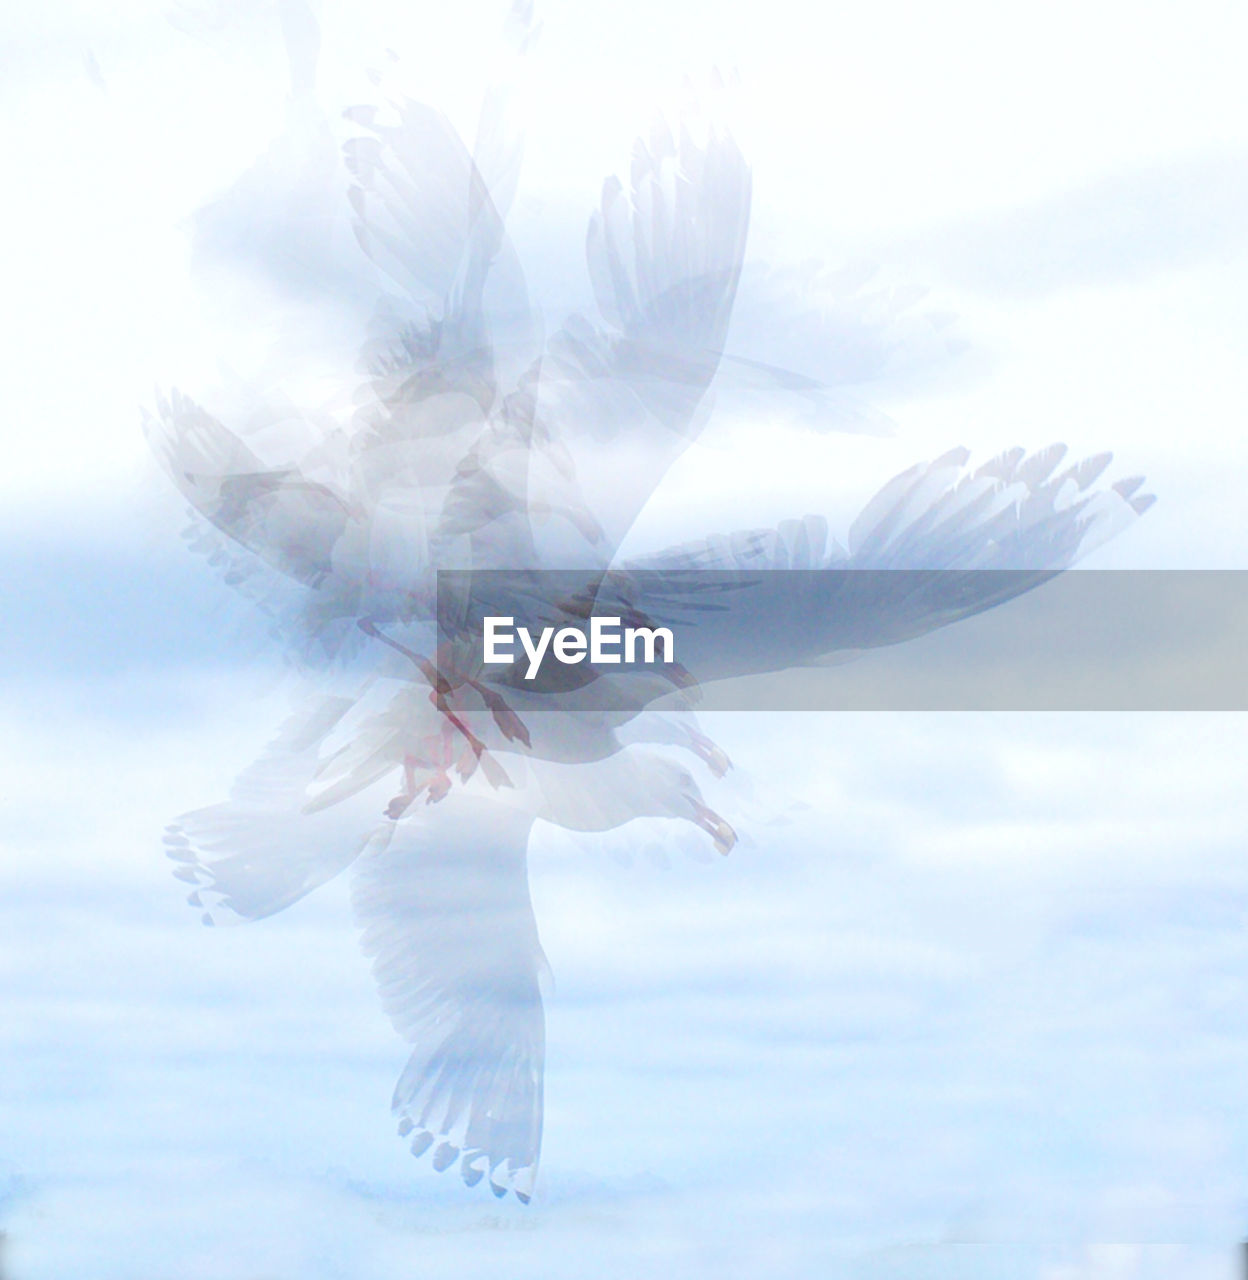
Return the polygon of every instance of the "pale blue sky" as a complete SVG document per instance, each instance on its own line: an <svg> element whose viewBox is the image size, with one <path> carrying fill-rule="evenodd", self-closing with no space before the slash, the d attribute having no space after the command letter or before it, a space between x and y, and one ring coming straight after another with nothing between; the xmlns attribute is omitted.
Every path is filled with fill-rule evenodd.
<svg viewBox="0 0 1248 1280"><path fill-rule="evenodd" d="M8 1230L13 1280L426 1275L937 1278L1014 1280L1229 1280L1248 1221L1248 919L1242 717L1228 716L726 716L707 727L746 773L806 803L785 826L756 825L727 861L619 867L620 839L574 848L545 832L533 854L534 901L553 970L542 1191L529 1212L428 1172L393 1135L386 1107L405 1050L378 1009L339 884L267 924L203 931L160 855L160 829L175 813L216 800L280 721L286 695L262 630L176 539L182 515L145 457L137 416L155 381L202 374L228 333L229 299L202 310L186 261L186 218L251 164L283 123L283 62L271 9L222 4L220 34L179 34L153 2L14 9L2 21L14 68L0 92L4 162L23 187L0 214L12 370L0 387L7 445L0 483L0 575L7 585L0 712L0 1145L0 1229ZM899 425L893 440L804 439L786 427L762 460L739 418L678 466L637 532L642 543L821 510L843 523L883 476L959 442L984 451L1060 438L1149 474L1159 506L1094 564L1144 567L1244 566L1248 117L1242 111L1243 10L1230 5L861 5L645 3L627 9L548 4L516 234L551 300L576 290L584 216L652 105L713 64L739 67L749 89L742 121L756 160L758 254L869 261L930 289L924 305L955 312L969 351L924 379L871 388ZM466 120L484 76L475 50L502 7L326 4L325 94L349 102L360 64L400 48L430 95Z"/></svg>

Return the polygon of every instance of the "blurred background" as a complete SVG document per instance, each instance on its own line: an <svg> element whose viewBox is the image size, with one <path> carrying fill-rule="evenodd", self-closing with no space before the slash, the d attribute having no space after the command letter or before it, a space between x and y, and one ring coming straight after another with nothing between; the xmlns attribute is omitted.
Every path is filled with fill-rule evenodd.
<svg viewBox="0 0 1248 1280"><path fill-rule="evenodd" d="M0 702L0 1215L11 1278L386 1277L407 1274L940 1277L1046 1280L1230 1280L1248 1227L1248 928L1244 719L1231 714L718 715L704 726L746 777L805 806L751 829L729 859L701 865L628 837L570 843L539 827L530 858L535 907L556 984L548 1003L547 1118L540 1192L528 1210L436 1176L394 1138L386 1107L404 1050L377 1005L342 883L247 929L202 930L160 853L160 830L174 814L216 800L267 740L287 705L282 663L263 626L178 539L186 516L147 455L139 420L156 389L276 362L294 343L322 352L311 382L350 367L360 307L336 233L293 242L281 229L333 201L341 108L362 99L378 67L471 132L505 5L97 2L10 9L0 20L3 311ZM756 174L751 257L779 264L819 260L924 313L953 317L938 348L872 368L851 393L895 424L888 438L824 435L727 413L673 471L633 533L633 548L820 511L840 530L885 477L961 443L983 458L1012 444L1115 450L1119 474L1146 473L1159 504L1088 567L1246 568L1248 133L1240 66L1248 15L1232 4L746 4L639 0L626 9L550 1L528 75L529 146L511 227L533 290L552 316L584 294L583 227L607 172L626 171L632 136L714 66L741 73L740 134Z"/></svg>

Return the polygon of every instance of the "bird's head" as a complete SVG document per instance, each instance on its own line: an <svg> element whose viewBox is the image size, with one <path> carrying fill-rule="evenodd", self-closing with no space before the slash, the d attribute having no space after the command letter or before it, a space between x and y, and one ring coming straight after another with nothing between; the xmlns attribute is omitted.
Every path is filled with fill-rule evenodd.
<svg viewBox="0 0 1248 1280"><path fill-rule="evenodd" d="M710 835L718 852L726 856L737 842L737 834L727 821L706 804L695 778L683 765L657 755L650 758L654 774L653 783L656 797L665 816L677 817L692 822Z"/></svg>

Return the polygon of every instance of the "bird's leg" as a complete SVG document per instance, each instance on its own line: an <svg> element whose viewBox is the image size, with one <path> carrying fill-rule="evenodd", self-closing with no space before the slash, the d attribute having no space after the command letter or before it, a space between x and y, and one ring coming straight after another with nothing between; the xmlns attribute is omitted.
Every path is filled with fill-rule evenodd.
<svg viewBox="0 0 1248 1280"><path fill-rule="evenodd" d="M428 682L436 688L440 681L440 677L436 668L427 658L383 633L370 618L360 618L357 622L358 627L371 637L379 640L411 660L423 674Z"/></svg>
<svg viewBox="0 0 1248 1280"><path fill-rule="evenodd" d="M416 777L416 758L407 753L404 757L403 768L404 782L403 789L398 796L391 800L386 809L386 816L396 821L408 809L419 793L428 784L424 783L418 784Z"/></svg>
<svg viewBox="0 0 1248 1280"><path fill-rule="evenodd" d="M476 736L451 709L446 695L436 689L430 692L430 701L438 710L466 739L469 749L476 760L480 761L486 752L486 744Z"/></svg>
<svg viewBox="0 0 1248 1280"><path fill-rule="evenodd" d="M486 747L450 708L446 698L454 688L427 658L381 632L372 619L362 618L357 621L361 630L404 655L416 665L431 686L430 701L464 736L479 759Z"/></svg>
<svg viewBox="0 0 1248 1280"><path fill-rule="evenodd" d="M453 754L451 744L452 728L448 725L442 725L436 737L436 748L431 754L434 761L433 774L428 784L428 792L426 803L431 804L436 803L446 796L452 787L452 781L449 772Z"/></svg>
<svg viewBox="0 0 1248 1280"><path fill-rule="evenodd" d="M495 690L491 689L464 671L459 670L449 645L442 645L438 652L437 663L439 671L449 671L457 686L469 687L475 691L491 714L497 726L508 741L519 740L526 746L531 746L531 739L527 727L502 696Z"/></svg>
<svg viewBox="0 0 1248 1280"><path fill-rule="evenodd" d="M520 740L527 747L531 746L531 738L527 727L499 693L486 687L476 680L465 676L464 683L478 693L499 729L508 741Z"/></svg>

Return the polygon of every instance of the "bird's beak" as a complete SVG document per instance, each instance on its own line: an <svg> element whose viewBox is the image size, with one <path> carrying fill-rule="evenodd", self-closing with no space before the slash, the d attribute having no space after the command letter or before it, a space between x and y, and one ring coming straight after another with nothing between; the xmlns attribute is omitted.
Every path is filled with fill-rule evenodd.
<svg viewBox="0 0 1248 1280"><path fill-rule="evenodd" d="M701 734L691 730L690 735L693 750L708 766L716 777L723 777L732 766L729 758L723 750L710 739Z"/></svg>
<svg viewBox="0 0 1248 1280"><path fill-rule="evenodd" d="M700 801L690 798L689 802L694 812L696 824L711 835L716 849L721 855L727 855L735 845L738 837L732 826L711 809Z"/></svg>

